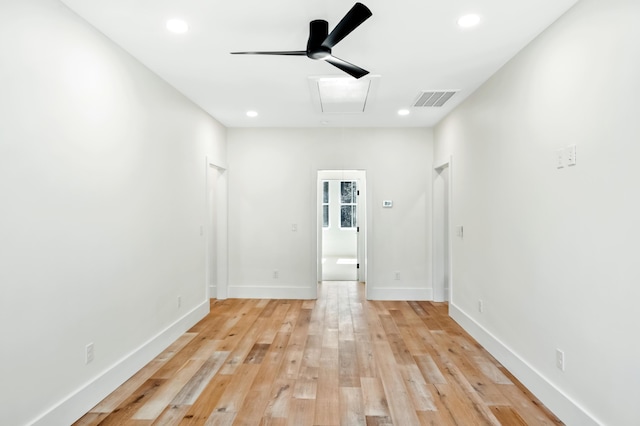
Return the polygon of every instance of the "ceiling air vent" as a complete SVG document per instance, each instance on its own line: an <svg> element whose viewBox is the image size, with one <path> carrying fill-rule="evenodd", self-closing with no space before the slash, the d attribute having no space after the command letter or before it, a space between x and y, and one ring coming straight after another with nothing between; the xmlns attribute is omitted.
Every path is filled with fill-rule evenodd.
<svg viewBox="0 0 640 426"><path fill-rule="evenodd" d="M416 107L441 107L458 91L425 91L420 93L416 101L413 106Z"/></svg>

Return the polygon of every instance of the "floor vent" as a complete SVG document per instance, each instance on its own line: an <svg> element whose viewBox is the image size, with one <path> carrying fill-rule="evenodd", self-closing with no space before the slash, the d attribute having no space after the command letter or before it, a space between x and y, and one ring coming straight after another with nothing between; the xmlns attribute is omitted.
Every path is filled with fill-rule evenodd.
<svg viewBox="0 0 640 426"><path fill-rule="evenodd" d="M441 107L458 91L422 91L419 95L416 101L413 105L415 107Z"/></svg>

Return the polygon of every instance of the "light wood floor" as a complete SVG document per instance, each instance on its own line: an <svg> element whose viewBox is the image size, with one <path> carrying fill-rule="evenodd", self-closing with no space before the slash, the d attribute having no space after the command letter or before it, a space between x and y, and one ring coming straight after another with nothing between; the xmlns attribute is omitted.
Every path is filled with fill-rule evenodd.
<svg viewBox="0 0 640 426"><path fill-rule="evenodd" d="M364 300L364 287L361 283L322 283L317 301L271 300L236 300L212 301L211 313L149 364L78 421L77 425L370 425L541 425L562 424L509 373L447 315L448 304L425 302L374 302Z"/></svg>

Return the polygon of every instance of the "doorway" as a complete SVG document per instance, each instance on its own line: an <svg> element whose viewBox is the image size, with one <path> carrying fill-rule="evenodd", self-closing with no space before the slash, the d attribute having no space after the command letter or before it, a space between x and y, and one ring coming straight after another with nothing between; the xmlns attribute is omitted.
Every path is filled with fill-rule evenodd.
<svg viewBox="0 0 640 426"><path fill-rule="evenodd" d="M433 301L440 302L450 301L451 297L451 285L452 281L451 272L451 235L450 228L451 206L450 200L451 194L451 168L449 162L435 168L433 182L433 235L434 247L433 254L434 258L433 279Z"/></svg>
<svg viewBox="0 0 640 426"><path fill-rule="evenodd" d="M206 192L207 214L204 229L205 236L206 270L206 289L208 298L227 299L227 278L228 274L227 265L227 181L226 170L211 163L207 159L206 174Z"/></svg>
<svg viewBox="0 0 640 426"><path fill-rule="evenodd" d="M324 170L318 172L317 180L318 186L318 201L317 206L318 226L317 277L318 281L366 281L366 175L365 171L345 170Z"/></svg>

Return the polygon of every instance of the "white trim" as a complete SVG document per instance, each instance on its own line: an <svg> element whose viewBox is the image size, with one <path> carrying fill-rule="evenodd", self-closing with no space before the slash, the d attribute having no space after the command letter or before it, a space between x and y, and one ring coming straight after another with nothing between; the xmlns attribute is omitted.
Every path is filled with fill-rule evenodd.
<svg viewBox="0 0 640 426"><path fill-rule="evenodd" d="M432 185L431 225L432 237L431 241L432 261L432 277L434 302L453 301L453 255L452 222L453 218L452 207L453 194L452 189L452 156L450 156L447 162L433 168L431 185ZM440 291L439 287L436 292L436 283L440 282L436 274L436 267L438 260L435 244L436 226L435 220L436 216L435 211L436 206L439 206L442 200L436 200L435 187L437 180L437 176L446 171L447 188L446 199L448 204L447 215L447 240L445 245L447 246L448 266L447 271L442 273L448 274L448 289L442 289L442 291L447 290L446 297L439 297L436 301L436 296Z"/></svg>
<svg viewBox="0 0 640 426"><path fill-rule="evenodd" d="M282 299L293 300L298 299L307 300L316 298L317 286L315 285L312 287L277 286L228 286L228 298L254 299Z"/></svg>
<svg viewBox="0 0 640 426"><path fill-rule="evenodd" d="M219 300L224 300L227 296L228 274L228 184L227 169L211 162L206 157L205 186L206 217L204 222L205 224L205 262L206 272L205 285L208 292L207 298L214 296ZM216 236L216 251L216 277L215 281L216 285L211 285L212 281L210 259L211 253L210 246L212 243L210 240L212 231L210 221L213 210L212 201L215 205L217 219L215 224ZM211 188L211 174L216 172L215 188ZM210 200L210 192L215 189L215 194L216 200ZM212 293L211 290L216 290L216 293Z"/></svg>
<svg viewBox="0 0 640 426"><path fill-rule="evenodd" d="M367 260L370 255L368 244L369 220L371 210L367 196L367 173L366 169L353 170L343 170L315 169L313 179L316 195L316 201L312 211L312 217L316 224L316 235L315 239L312 243L314 258L312 275L318 282L322 281L322 255L323 232L322 209L323 191L322 182L328 180L357 181L360 194L357 199L358 225L360 231L357 236L358 245L357 256L360 267L357 271L358 277L358 282L365 282L365 297L369 300L369 295L368 290L369 286L367 282L368 276L368 269ZM317 299L317 285L313 290L315 296L311 298ZM340 228L345 231L353 230L355 228Z"/></svg>
<svg viewBox="0 0 640 426"><path fill-rule="evenodd" d="M188 313L163 330L90 381L65 398L29 423L34 426L65 426L73 423L81 417L152 360L194 325L208 314L210 305L208 298Z"/></svg>
<svg viewBox="0 0 640 426"><path fill-rule="evenodd" d="M401 288L395 287L381 288L374 285L369 285L368 300L395 301L431 301L433 297L433 288Z"/></svg>
<svg viewBox="0 0 640 426"><path fill-rule="evenodd" d="M515 376L521 382L547 407L567 425L597 426L603 423L597 421L595 417L559 389L525 360L454 304L450 303L449 308L449 315Z"/></svg>

